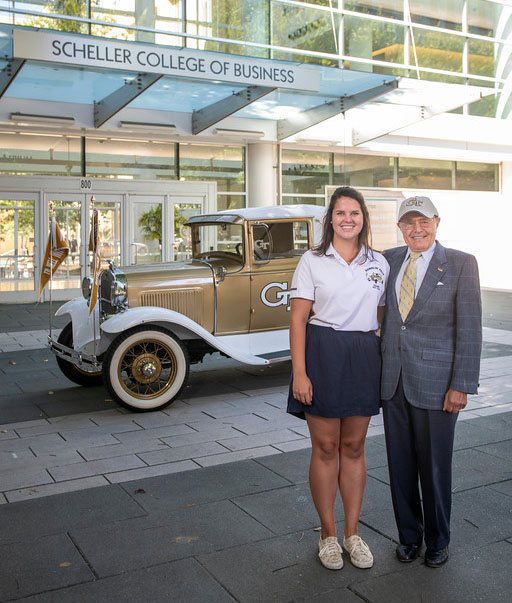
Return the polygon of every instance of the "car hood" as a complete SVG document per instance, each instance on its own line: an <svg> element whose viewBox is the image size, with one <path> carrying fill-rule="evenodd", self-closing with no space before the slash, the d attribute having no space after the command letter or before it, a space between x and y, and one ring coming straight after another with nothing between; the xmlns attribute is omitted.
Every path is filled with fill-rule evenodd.
<svg viewBox="0 0 512 603"><path fill-rule="evenodd" d="M201 262L192 260L183 262L174 262L133 266L124 266L120 269L126 276L129 293L134 287L137 289L150 289L157 290L166 289L170 287L181 287L203 285L208 284L213 282L213 276L212 269L207 265Z"/></svg>

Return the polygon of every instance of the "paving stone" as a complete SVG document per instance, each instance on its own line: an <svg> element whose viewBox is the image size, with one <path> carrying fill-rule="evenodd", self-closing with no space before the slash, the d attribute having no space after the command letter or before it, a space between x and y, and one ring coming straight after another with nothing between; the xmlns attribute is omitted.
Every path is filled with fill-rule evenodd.
<svg viewBox="0 0 512 603"><path fill-rule="evenodd" d="M309 467L311 455L311 448L292 452L287 454L275 455L259 459L257 462L293 484L299 484L308 482Z"/></svg>
<svg viewBox="0 0 512 603"><path fill-rule="evenodd" d="M173 509L192 504L198 505L217 500L228 499L249 493L258 492L289 485L289 482L253 461L248 460L226 465L222 465L189 473L178 473L165 478L145 479L132 483L127 491L139 488L145 489L146 493L143 500L137 499L139 503L149 512L161 511L168 512Z"/></svg>
<svg viewBox="0 0 512 603"><path fill-rule="evenodd" d="M283 452L291 452L296 450L307 449L311 449L311 442L309 438L304 438L300 440L295 440L288 442L273 444L273 447Z"/></svg>
<svg viewBox="0 0 512 603"><path fill-rule="evenodd" d="M459 417L456 426L455 433L454 450L459 450L496 442L502 440L503 436L498 432L489 429L482 425L482 421L474 421L470 420L461 422Z"/></svg>
<svg viewBox="0 0 512 603"><path fill-rule="evenodd" d="M248 459L253 459L275 454L281 454L278 450L270 446L261 447L221 454L217 454L210 456L198 457L194 457L194 461L203 467L210 467L216 465L230 463Z"/></svg>
<svg viewBox="0 0 512 603"><path fill-rule="evenodd" d="M508 480L503 482L497 483L495 483L489 486L489 488L497 491L512 497L512 480Z"/></svg>
<svg viewBox="0 0 512 603"><path fill-rule="evenodd" d="M512 440L505 441L489 444L484 446L479 446L476 450L499 458L508 460L512 462Z"/></svg>
<svg viewBox="0 0 512 603"><path fill-rule="evenodd" d="M6 493L7 500L12 503L27 500L81 490L102 486L110 485L108 480L102 476L94 476L81 479L38 486L10 491Z"/></svg>
<svg viewBox="0 0 512 603"><path fill-rule="evenodd" d="M302 436L288 429L282 429L249 436L241 436L233 438L219 440L221 444L232 450L240 450L248 448L254 448L260 446L288 441L299 439L304 436Z"/></svg>
<svg viewBox="0 0 512 603"><path fill-rule="evenodd" d="M45 468L37 468L29 467L14 471L12 470L3 470L0 474L0 491L4 492L9 490L46 484L50 483L54 481Z"/></svg>
<svg viewBox="0 0 512 603"><path fill-rule="evenodd" d="M0 567L0 600L5 601L40 592L42 588L49 590L92 580L94 576L79 553L66 535L55 535L0 547L0 556L2 560Z"/></svg>
<svg viewBox="0 0 512 603"><path fill-rule="evenodd" d="M451 558L445 566L435 570L435 576L432 575L432 569L421 565L409 569L408 573L394 573L364 580L352 586L351 590L366 601L382 603L397 603L397 593L400 593L400 600L409 603L424 603L428 601L449 601L453 603L499 602L509 598L512 587L512 575L510 571L510 544L503 542L499 542L461 554L451 552Z"/></svg>
<svg viewBox="0 0 512 603"><path fill-rule="evenodd" d="M47 469L56 482L75 479L130 469L133 469L146 466L146 464L135 455L126 455L128 456L115 457L87 462L76 463L69 465L54 467Z"/></svg>
<svg viewBox="0 0 512 603"><path fill-rule="evenodd" d="M454 452L453 459L453 470L452 491L458 491L490 483L503 481L512 477L512 462L483 453L476 450L462 450Z"/></svg>
<svg viewBox="0 0 512 603"><path fill-rule="evenodd" d="M23 450L16 452L0 452L0 475L4 472L16 472L27 469L45 468L62 465L70 464L79 462L83 462L83 457L75 451L67 450L63 452L47 453L36 456L29 450Z"/></svg>
<svg viewBox="0 0 512 603"><path fill-rule="evenodd" d="M157 517L124 521L98 530L93 528L71 530L71 537L100 578L144 567L149 557L153 565L217 550L267 538L271 533L229 501L220 501L173 511L172 517L164 514Z"/></svg>
<svg viewBox="0 0 512 603"><path fill-rule="evenodd" d="M120 442L130 444L138 441L160 439L167 438L178 435L195 435L195 431L187 425L180 425L173 424L151 429L139 429L132 431L120 433L116 433L115 437Z"/></svg>
<svg viewBox="0 0 512 603"><path fill-rule="evenodd" d="M198 444L204 442L219 441L232 437L235 433L238 437L241 433L230 426L222 426L199 432L192 431L186 434L169 437L161 437L162 441L170 446L175 447L191 444Z"/></svg>
<svg viewBox="0 0 512 603"><path fill-rule="evenodd" d="M33 541L44 535L66 532L73 527L99 526L124 519L145 516L146 514L127 492L118 486L111 485L105 487L101 487L19 502L15 504L0 505L0 524L3 528L0 532L0 543L6 543L27 540Z"/></svg>
<svg viewBox="0 0 512 603"><path fill-rule="evenodd" d="M149 478L157 476L168 475L175 473L194 470L201 467L192 460L184 460L186 461L181 461L148 467L146 467L113 473L107 473L104 477L111 483L122 483Z"/></svg>
<svg viewBox="0 0 512 603"><path fill-rule="evenodd" d="M150 439L148 440L139 440L125 444L116 444L93 447L79 448L80 455L87 461L102 459L113 457L122 456L135 453L143 453L161 450L169 447L158 439Z"/></svg>
<svg viewBox="0 0 512 603"><path fill-rule="evenodd" d="M166 447L153 452L143 453L136 455L143 460L148 465L154 465L205 456L221 454L226 452L226 448L215 442L208 442L204 443L172 448Z"/></svg>
<svg viewBox="0 0 512 603"><path fill-rule="evenodd" d="M376 560L373 568L364 570L353 567L347 560L342 571L328 571L322 566L317 558L318 546L318 533L313 531L295 533L237 547L206 555L199 555L199 561L232 595L238 601L245 603L309 601L312 592L320 599L322 594L342 589L355 582L374 576L384 575L392 570L401 569L393 554L394 544L388 540L362 526L361 535L369 544Z"/></svg>
<svg viewBox="0 0 512 603"><path fill-rule="evenodd" d="M457 530L453 529L453 540L462 548L488 543L512 536L512 507L510 503L510 497L506 494L496 490L493 486L486 486L453 494L452 515L453 521L462 520L474 528L469 539L469 534L464 538L459 538Z"/></svg>
<svg viewBox="0 0 512 603"><path fill-rule="evenodd" d="M195 559L185 559L152 567L146 567L133 572L107 578L99 579L70 587L64 590L58 590L22 599L26 603L91 603L91 601L111 601L117 603L130 603L148 601L152 603L203 603L207 601L214 603L236 603L226 590L205 571Z"/></svg>

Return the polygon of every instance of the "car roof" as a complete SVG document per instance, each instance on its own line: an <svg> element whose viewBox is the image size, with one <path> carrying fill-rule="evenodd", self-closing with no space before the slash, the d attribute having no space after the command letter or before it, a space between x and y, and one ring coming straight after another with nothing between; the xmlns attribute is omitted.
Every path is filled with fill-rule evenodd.
<svg viewBox="0 0 512 603"><path fill-rule="evenodd" d="M271 206L253 207L219 211L214 213L197 216L192 216L186 223L213 221L230 222L234 223L240 220L252 220L293 218L314 217L322 218L327 208L321 206L306 204L299 205L291 205Z"/></svg>

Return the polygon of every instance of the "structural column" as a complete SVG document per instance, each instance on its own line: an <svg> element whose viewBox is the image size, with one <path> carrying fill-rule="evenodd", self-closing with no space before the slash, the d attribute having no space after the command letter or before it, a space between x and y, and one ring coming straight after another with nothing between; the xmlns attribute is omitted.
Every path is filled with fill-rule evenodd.
<svg viewBox="0 0 512 603"><path fill-rule="evenodd" d="M250 207L257 207L273 205L277 204L278 162L278 145L274 143L249 143L247 151L247 181L248 185L247 189L248 197L247 205Z"/></svg>

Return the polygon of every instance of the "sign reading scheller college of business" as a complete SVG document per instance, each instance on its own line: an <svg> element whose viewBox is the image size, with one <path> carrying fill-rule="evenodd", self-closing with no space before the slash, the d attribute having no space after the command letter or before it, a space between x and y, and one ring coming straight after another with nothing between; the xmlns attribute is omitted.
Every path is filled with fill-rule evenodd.
<svg viewBox="0 0 512 603"><path fill-rule="evenodd" d="M13 30L13 54L15 58L40 60L77 65L196 78L310 91L319 91L319 71L310 66L241 57L230 55L153 45L140 44L114 40L49 32Z"/></svg>

